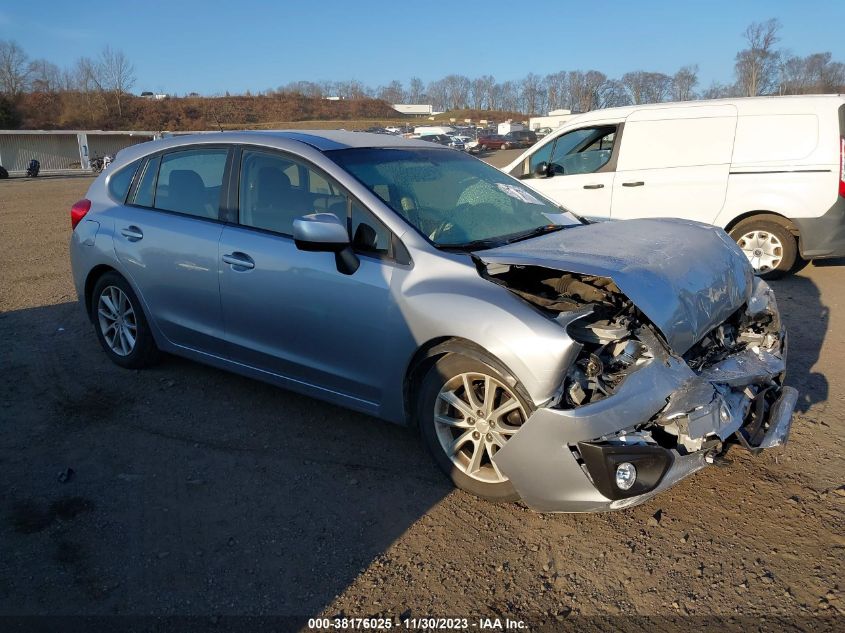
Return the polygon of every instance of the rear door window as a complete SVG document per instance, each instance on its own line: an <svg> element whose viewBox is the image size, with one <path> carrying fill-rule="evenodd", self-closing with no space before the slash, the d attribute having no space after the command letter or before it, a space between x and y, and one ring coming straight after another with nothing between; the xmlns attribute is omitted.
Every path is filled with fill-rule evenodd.
<svg viewBox="0 0 845 633"><path fill-rule="evenodd" d="M220 197L228 152L226 149L209 148L180 151L166 154L162 157L155 189L154 208L173 211L210 219L219 219Z"/></svg>

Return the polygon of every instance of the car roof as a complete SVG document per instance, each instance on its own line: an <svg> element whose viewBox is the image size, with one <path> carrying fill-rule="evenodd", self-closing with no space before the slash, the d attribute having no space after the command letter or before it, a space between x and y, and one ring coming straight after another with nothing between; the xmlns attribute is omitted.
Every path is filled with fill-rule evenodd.
<svg viewBox="0 0 845 633"><path fill-rule="evenodd" d="M133 160L158 151L172 149L190 145L223 143L240 144L265 144L269 147L278 146L280 141L300 143L321 152L356 148L433 149L441 146L429 142L390 135L340 130L249 130L242 131L208 132L173 135L160 139L137 144L120 150L115 161L115 167L119 168Z"/></svg>
<svg viewBox="0 0 845 633"><path fill-rule="evenodd" d="M408 146L431 147L427 144L422 144L416 140L381 134L365 132L358 132L343 130L275 130L273 131L247 131L234 134L256 137L282 138L301 142L311 146L321 151L355 148L402 147ZM223 132L222 137L231 133Z"/></svg>

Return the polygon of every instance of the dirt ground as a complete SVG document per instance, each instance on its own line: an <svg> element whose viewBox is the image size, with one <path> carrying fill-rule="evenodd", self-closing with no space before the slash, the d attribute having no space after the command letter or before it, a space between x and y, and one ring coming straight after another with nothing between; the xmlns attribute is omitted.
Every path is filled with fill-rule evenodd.
<svg viewBox="0 0 845 633"><path fill-rule="evenodd" d="M706 469L644 505L617 513L585 515L541 515L516 504L494 505L452 489L430 460L414 432L250 380L171 357L150 371L127 371L109 363L76 301L68 265L69 209L91 183L86 177L0 180L0 614L212 616L205 628L213 631L220 615L285 616L278 628L299 628L315 615L507 617L552 630L605 615L622 628L631 614L687 624L711 616L734 619L735 625L762 626L761 620L808 629L845 615L845 459L845 335L845 261L810 264L793 277L773 283L790 332L789 382L803 394L788 446L756 457L733 449L730 467Z"/></svg>

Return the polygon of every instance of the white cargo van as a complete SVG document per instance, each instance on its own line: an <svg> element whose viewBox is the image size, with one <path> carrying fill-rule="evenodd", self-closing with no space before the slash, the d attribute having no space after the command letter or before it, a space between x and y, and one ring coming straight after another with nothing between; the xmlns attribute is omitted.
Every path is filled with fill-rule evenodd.
<svg viewBox="0 0 845 633"><path fill-rule="evenodd" d="M656 104L592 111L569 120L504 169L568 209L586 217L620 219L651 217L677 217L713 224L724 228L747 254L758 274L768 277L779 276L792 268L799 254L806 259L845 256L845 95L752 98Z"/></svg>

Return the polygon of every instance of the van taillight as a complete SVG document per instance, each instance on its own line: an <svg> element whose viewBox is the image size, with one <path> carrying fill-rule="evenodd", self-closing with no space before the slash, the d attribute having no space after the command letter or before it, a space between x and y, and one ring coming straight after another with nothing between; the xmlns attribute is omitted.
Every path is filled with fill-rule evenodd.
<svg viewBox="0 0 845 633"><path fill-rule="evenodd" d="M91 201L87 199L81 199L72 206L71 213L71 219L72 231L79 223L91 208Z"/></svg>
<svg viewBox="0 0 845 633"><path fill-rule="evenodd" d="M845 135L840 138L840 170L839 193L840 196L845 197Z"/></svg>

